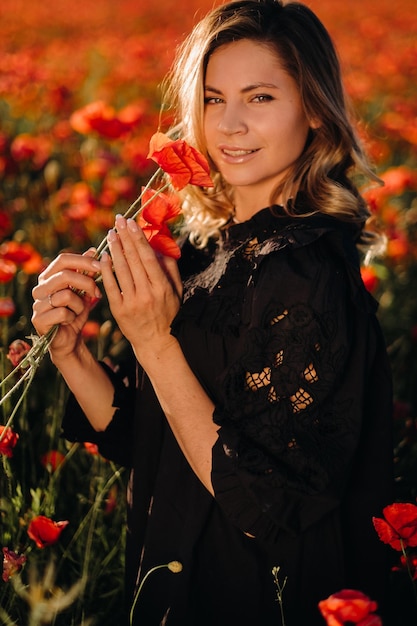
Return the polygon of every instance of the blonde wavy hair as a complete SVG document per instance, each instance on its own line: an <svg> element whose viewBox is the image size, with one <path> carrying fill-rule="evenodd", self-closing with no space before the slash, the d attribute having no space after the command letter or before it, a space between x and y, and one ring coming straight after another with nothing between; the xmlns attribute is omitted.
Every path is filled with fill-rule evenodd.
<svg viewBox="0 0 417 626"><path fill-rule="evenodd" d="M271 206L280 198L286 214L300 217L320 212L348 221L355 221L364 224L369 214L365 203L358 189L358 179L379 181L373 172L354 130L342 82L340 65L334 45L326 29L314 13L306 6L297 2L284 3L280 0L238 0L219 6L200 21L178 49L175 61L165 83L166 103L176 111L177 121L172 131L203 153L210 163L212 177L215 184L213 189L203 189L189 186L184 193L183 202L186 229L195 246L204 246L210 237L217 237L221 228L233 215L233 189L224 181L207 152L204 134L204 86L206 69L210 56L221 46L244 39L265 45L276 52L283 66L298 86L306 117L315 121L315 128L310 130L305 149L280 184L271 195Z"/></svg>

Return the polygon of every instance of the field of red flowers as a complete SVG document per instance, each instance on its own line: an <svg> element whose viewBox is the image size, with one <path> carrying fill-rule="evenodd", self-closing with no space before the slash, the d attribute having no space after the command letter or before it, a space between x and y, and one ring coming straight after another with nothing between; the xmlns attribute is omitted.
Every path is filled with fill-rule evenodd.
<svg viewBox="0 0 417 626"><path fill-rule="evenodd" d="M0 15L0 371L2 379L10 372L31 333L31 289L40 270L62 249L83 250L100 242L119 211L124 212L154 169L147 157L149 140L160 123L160 83L171 62L175 48L194 22L220 0L117 0L56 0L52 3L1 0ZM125 476L122 470L101 458L90 444L71 446L59 438L59 426L66 395L64 386L46 358L29 392L16 408L16 398L6 398L1 405L0 437L7 423L11 428L0 441L0 541L4 557L0 596L0 622L5 624L52 623L58 626L97 624L115 626L121 605ZM403 0L399 6L390 0L352 0L345 4L330 0L307 0L329 30L339 50L347 88L358 119L357 124L385 187L365 191L376 223L387 234L387 252L362 269L365 282L380 303L379 315L387 338L395 382L394 453L398 502L417 503L417 240L417 13L414 0ZM417 556L413 542L401 544L405 551L399 554L393 570L393 603L396 613L395 626L407 626L406 612L414 601L411 589L417 576ZM103 303L98 306L85 332L96 354L117 353L125 346ZM415 509L406 521L417 529Z"/></svg>

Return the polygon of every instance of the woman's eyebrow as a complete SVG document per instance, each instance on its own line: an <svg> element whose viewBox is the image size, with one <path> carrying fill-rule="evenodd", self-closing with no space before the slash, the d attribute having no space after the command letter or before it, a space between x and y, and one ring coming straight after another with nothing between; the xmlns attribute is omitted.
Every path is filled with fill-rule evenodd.
<svg viewBox="0 0 417 626"><path fill-rule="evenodd" d="M279 86L273 83L257 82L258 83L251 84L241 89L241 93L245 93L261 88L275 89L279 89ZM222 91L216 88L209 85L205 85L204 90L212 92L218 94L222 94Z"/></svg>
<svg viewBox="0 0 417 626"><path fill-rule="evenodd" d="M209 85L204 85L204 89L205 91L209 91L217 94L221 94L222 92L220 90L213 87Z"/></svg>
<svg viewBox="0 0 417 626"><path fill-rule="evenodd" d="M256 82L258 83L251 84L242 89L242 93L244 93L255 90L260 88L275 89L279 89L278 85L277 85L273 83L261 82Z"/></svg>

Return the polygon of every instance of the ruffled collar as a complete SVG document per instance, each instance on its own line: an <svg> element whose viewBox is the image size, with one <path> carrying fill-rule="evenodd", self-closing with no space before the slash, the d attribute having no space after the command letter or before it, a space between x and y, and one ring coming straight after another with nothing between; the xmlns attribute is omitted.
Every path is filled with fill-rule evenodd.
<svg viewBox="0 0 417 626"><path fill-rule="evenodd" d="M294 249L309 245L326 235L328 249L342 259L346 266L349 280L356 299L362 307L369 307L368 299L364 300L363 286L360 281L358 253L355 244L359 230L357 226L326 215L319 214L301 218L288 216L279 205L263 209L243 223L230 223L223 229L221 239L211 257L211 262L205 264L188 273L184 281L184 297L183 304L173 324L176 333L184 318L193 318L198 326L208 327L217 332L233 334L237 333L246 309L242 311L242 293L251 282L250 276L270 254L285 249Z"/></svg>
<svg viewBox="0 0 417 626"><path fill-rule="evenodd" d="M245 222L235 223L230 221L221 233L223 245L227 247L234 247L255 238L260 243L270 240L285 240L287 244L298 246L307 244L326 233L333 232L339 234L339 239L344 242L344 253L352 261L357 261L355 245L359 239L361 227L358 223L346 222L332 216L321 214L299 217L288 216L281 205L274 205L259 211ZM354 258L352 258L352 249L355 250Z"/></svg>

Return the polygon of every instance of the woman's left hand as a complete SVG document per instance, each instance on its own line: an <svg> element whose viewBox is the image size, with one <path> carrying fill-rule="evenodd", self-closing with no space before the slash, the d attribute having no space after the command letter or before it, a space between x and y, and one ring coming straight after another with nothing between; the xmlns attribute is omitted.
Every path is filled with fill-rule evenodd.
<svg viewBox="0 0 417 626"><path fill-rule="evenodd" d="M179 308L182 296L182 284L176 261L169 257L158 257L135 220L116 216L116 230L109 231L108 242L111 258L106 253L101 256L101 270L103 283L108 299L111 311L121 331L130 342L139 360L150 351L157 352L174 339L170 333L170 326Z"/></svg>
<svg viewBox="0 0 417 626"><path fill-rule="evenodd" d="M108 241L114 268L114 275L109 255L102 256L102 277L112 313L121 330L132 345L135 355L147 374L163 411L180 446L191 467L209 492L213 494L211 482L211 469L212 449L218 437L218 427L213 421L214 404L188 364L178 341L170 332L171 323L179 308L182 295L182 286L176 260L166 257L159 258L149 244L143 232L134 221L118 217L116 221L117 232L109 231ZM200 419L195 419L197 413Z"/></svg>

